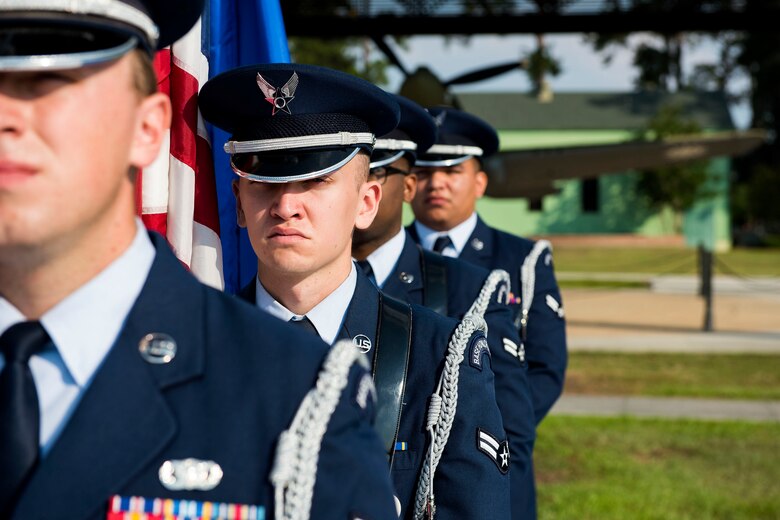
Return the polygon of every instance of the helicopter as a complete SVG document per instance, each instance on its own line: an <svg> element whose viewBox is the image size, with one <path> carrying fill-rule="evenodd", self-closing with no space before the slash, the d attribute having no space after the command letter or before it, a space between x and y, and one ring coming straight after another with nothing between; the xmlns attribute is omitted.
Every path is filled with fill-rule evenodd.
<svg viewBox="0 0 780 520"><path fill-rule="evenodd" d="M734 157L748 153L765 142L768 136L764 130L752 129L743 131L725 131L702 134L677 136L653 141L630 141L614 144L551 147L517 150L501 150L485 162L484 167L489 179L486 195L496 198L521 198L536 199L559 192L557 180L592 179L603 175L623 173L630 170L647 170L691 161L725 156ZM463 104L451 87L474 83L515 71L528 69L528 58L496 64L463 73L449 79L440 79L427 65L410 72L382 36L373 36L373 40L377 47L405 77L397 93L427 107L445 105L464 110ZM542 80L542 88L537 94L539 102L548 102L553 97L547 83Z"/></svg>

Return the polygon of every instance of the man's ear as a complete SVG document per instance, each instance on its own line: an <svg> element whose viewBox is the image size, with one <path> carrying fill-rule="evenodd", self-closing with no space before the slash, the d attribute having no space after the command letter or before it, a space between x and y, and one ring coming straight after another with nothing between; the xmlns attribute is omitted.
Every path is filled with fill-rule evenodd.
<svg viewBox="0 0 780 520"><path fill-rule="evenodd" d="M409 173L404 176L404 192L403 190L404 201L407 203L411 203L416 193L417 187L417 176L413 173Z"/></svg>
<svg viewBox="0 0 780 520"><path fill-rule="evenodd" d="M377 214L382 195L381 185L375 181L367 181L360 189L360 199L357 214L355 220L355 228L360 230L367 229L371 224Z"/></svg>
<svg viewBox="0 0 780 520"><path fill-rule="evenodd" d="M130 154L130 165L136 168L143 168L150 165L158 157L162 144L167 138L172 116L171 102L168 96L158 92L143 99L139 104L137 114L135 133Z"/></svg>
<svg viewBox="0 0 780 520"><path fill-rule="evenodd" d="M235 198L236 202L236 213L237 225L242 228L246 228L246 221L245 214L243 210L240 195L240 179L234 179L231 185L233 194Z"/></svg>
<svg viewBox="0 0 780 520"><path fill-rule="evenodd" d="M476 198L480 198L484 195L488 183L488 179L487 174L481 169L476 172L475 184Z"/></svg>

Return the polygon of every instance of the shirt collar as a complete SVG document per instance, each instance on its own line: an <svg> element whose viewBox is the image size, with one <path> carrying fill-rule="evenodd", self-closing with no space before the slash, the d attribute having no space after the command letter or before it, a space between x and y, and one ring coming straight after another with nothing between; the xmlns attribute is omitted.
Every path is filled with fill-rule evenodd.
<svg viewBox="0 0 780 520"><path fill-rule="evenodd" d="M86 385L105 357L116 340L127 316L143 288L155 256L154 248L141 220L137 219L137 233L129 248L120 256L94 277L58 303L41 317L40 321L51 338L73 379L81 387ZM10 302L0 296L0 334L12 325L26 319Z"/></svg>
<svg viewBox="0 0 780 520"><path fill-rule="evenodd" d="M398 262L404 247L406 239L406 232L403 227L397 234L374 251L367 257L373 271L378 286L382 287L387 279L393 271Z"/></svg>
<svg viewBox="0 0 780 520"><path fill-rule="evenodd" d="M460 255L477 224L477 213L473 212L469 218L451 229L447 231L436 231L424 225L417 220L414 221L415 228L420 239L420 242L424 249L428 250L432 250L435 242L440 236L449 235L458 257Z"/></svg>
<svg viewBox="0 0 780 520"><path fill-rule="evenodd" d="M350 273L341 285L313 308L305 314L313 324L322 340L329 344L333 344L337 337L347 310L354 294L357 281L356 265L352 263ZM294 314L271 296L256 277L256 303L257 307L284 321L289 321L292 317L301 318L303 316Z"/></svg>

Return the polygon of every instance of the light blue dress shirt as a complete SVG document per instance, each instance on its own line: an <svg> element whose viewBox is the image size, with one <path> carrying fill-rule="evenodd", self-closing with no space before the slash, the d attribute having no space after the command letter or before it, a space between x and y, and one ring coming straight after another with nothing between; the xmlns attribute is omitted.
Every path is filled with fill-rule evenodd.
<svg viewBox="0 0 780 520"><path fill-rule="evenodd" d="M475 211L468 219L449 230L445 232L435 231L415 220L414 225L423 248L427 250L432 250L435 242L440 236L449 235L452 245L445 248L442 252L443 256L457 257L461 254L469 238L475 229L477 222L477 215Z"/></svg>
<svg viewBox="0 0 780 520"><path fill-rule="evenodd" d="M313 324L322 340L331 345L335 342L356 288L357 278L357 265L353 262L348 276L333 292L305 314ZM298 315L290 311L269 294L257 277L256 282L256 304L258 308L284 321L288 321L293 317L297 320L302 319L303 315Z"/></svg>
<svg viewBox="0 0 780 520"><path fill-rule="evenodd" d="M41 414L40 427L40 444L42 457L48 453L74 411L98 368L115 342L125 321L145 282L155 256L155 250L141 221L137 220L138 230L129 248L118 258L93 278L50 309L39 319L53 341L43 352L30 358L30 367L36 386ZM0 295L0 334L13 325L28 319L7 300ZM6 363L0 353L0 370Z"/></svg>
<svg viewBox="0 0 780 520"><path fill-rule="evenodd" d="M366 259L372 268L377 285L381 288L394 269L400 257L404 247L407 233L403 227L399 233L371 253Z"/></svg>

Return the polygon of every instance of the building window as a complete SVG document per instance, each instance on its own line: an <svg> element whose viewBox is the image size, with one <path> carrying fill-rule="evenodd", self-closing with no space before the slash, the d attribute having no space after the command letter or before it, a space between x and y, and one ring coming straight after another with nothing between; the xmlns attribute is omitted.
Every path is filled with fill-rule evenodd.
<svg viewBox="0 0 780 520"><path fill-rule="evenodd" d="M583 213L597 213L599 210L599 178L593 178L591 179L585 179L581 181L581 208Z"/></svg>
<svg viewBox="0 0 780 520"><path fill-rule="evenodd" d="M528 198L528 207L529 211L542 211L543 207L543 197L534 197L532 198Z"/></svg>

